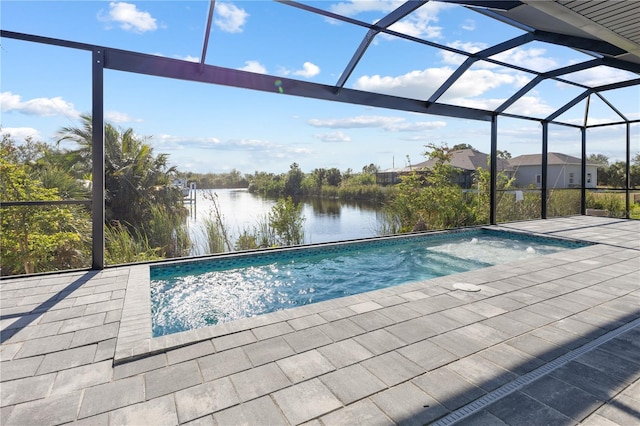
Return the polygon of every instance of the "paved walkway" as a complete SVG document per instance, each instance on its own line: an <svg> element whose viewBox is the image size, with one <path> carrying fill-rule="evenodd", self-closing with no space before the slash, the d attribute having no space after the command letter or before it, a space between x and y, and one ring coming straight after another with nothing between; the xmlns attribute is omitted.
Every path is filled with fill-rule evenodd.
<svg viewBox="0 0 640 426"><path fill-rule="evenodd" d="M573 217L516 223L499 227L592 241L598 244L539 258L382 290L275 314L241 321L242 327L217 326L199 335L202 339L176 337L159 352L113 366L117 343L141 332L120 327L126 294L135 283L130 268L60 274L0 281L1 374L1 425L41 425L74 422L91 425L240 425L310 424L315 425L392 424L543 424L632 425L640 422L640 222L591 217ZM454 283L476 284L482 291L470 293L454 289Z"/></svg>

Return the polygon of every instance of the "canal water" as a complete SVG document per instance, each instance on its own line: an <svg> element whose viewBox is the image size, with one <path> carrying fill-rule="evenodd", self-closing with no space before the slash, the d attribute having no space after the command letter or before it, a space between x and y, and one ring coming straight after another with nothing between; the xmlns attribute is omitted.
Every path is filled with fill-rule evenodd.
<svg viewBox="0 0 640 426"><path fill-rule="evenodd" d="M262 197L251 193L244 189L196 189L196 202L190 206L186 205L190 211L187 223L191 239L195 244L192 255L207 254L203 226L203 222L206 217L215 217L211 197L216 196L222 218L232 236L237 237L244 229L251 230L261 222L266 222L266 217L277 200ZM378 219L381 214L381 207L366 203L344 202L325 199L303 200L303 207L305 243L318 243L347 240L378 236Z"/></svg>

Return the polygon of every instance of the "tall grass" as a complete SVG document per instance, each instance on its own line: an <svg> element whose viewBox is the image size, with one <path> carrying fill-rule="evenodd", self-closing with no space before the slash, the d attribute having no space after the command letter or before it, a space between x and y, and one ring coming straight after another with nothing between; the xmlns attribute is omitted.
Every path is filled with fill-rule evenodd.
<svg viewBox="0 0 640 426"><path fill-rule="evenodd" d="M344 183L339 186L323 185L319 193L320 198L338 199L342 201L348 201L363 200L382 203L386 200L386 189L379 185L370 185L350 183Z"/></svg>
<svg viewBox="0 0 640 426"><path fill-rule="evenodd" d="M256 225L249 228L245 227L241 232L234 246L236 250L249 250L273 247L277 246L277 237L275 229L271 226L267 215L263 215L258 221Z"/></svg>
<svg viewBox="0 0 640 426"><path fill-rule="evenodd" d="M169 258L186 256L189 254L192 244L186 224L183 217L184 215L179 212L170 211L162 205L152 205L151 210L152 219L150 221L147 229L147 233L151 246L156 247L161 256Z"/></svg>
<svg viewBox="0 0 640 426"><path fill-rule="evenodd" d="M497 199L496 216L497 222L507 222L524 220L539 219L541 216L541 191L532 191L522 190L522 200L516 200L515 191L501 191L497 193Z"/></svg>
<svg viewBox="0 0 640 426"><path fill-rule="evenodd" d="M223 225L218 222L215 218L208 216L203 219L202 223L202 227L205 238L206 248L209 254L221 253L225 251L224 231L221 229Z"/></svg>
<svg viewBox="0 0 640 426"><path fill-rule="evenodd" d="M303 223L305 219L301 213L301 205L294 204L290 197L286 199L280 199L270 212L259 219L255 226L245 226L238 234L237 238L230 232L220 212L216 197L211 197L213 207L209 216L203 219L203 231L208 252L212 254L235 250L248 250L300 244L304 243L304 232Z"/></svg>
<svg viewBox="0 0 640 426"><path fill-rule="evenodd" d="M230 233L226 224L224 217L221 212L218 195L217 193L205 193L204 197L212 202L212 207L209 213L209 217L205 218L204 223L204 230L210 251L210 253L219 253L225 251L225 246L228 251L231 251L233 246L230 239Z"/></svg>
<svg viewBox="0 0 640 426"><path fill-rule="evenodd" d="M105 262L110 265L117 264L158 260L162 258L150 244L146 236L136 231L134 236L128 229L128 228L119 223L113 225L107 224L105 227Z"/></svg>
<svg viewBox="0 0 640 426"><path fill-rule="evenodd" d="M401 233L402 226L401 219L400 215L388 209L384 209L379 216L379 218L376 223L376 227L375 231L377 235L382 236L393 235Z"/></svg>
<svg viewBox="0 0 640 426"><path fill-rule="evenodd" d="M547 199L547 217L557 217L573 215L579 215L581 212L581 191L574 189L551 189Z"/></svg>

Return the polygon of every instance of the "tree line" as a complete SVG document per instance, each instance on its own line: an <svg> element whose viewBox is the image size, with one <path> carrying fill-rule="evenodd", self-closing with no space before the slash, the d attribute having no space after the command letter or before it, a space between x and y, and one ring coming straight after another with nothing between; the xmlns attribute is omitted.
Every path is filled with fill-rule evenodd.
<svg viewBox="0 0 640 426"><path fill-rule="evenodd" d="M223 173L207 173L185 172L178 172L177 177L185 179L186 181L195 183L198 189L221 189L226 188L230 189L239 188L247 188L249 184L248 176L243 174L234 168L231 171Z"/></svg>
<svg viewBox="0 0 640 426"><path fill-rule="evenodd" d="M626 178L626 162L622 161L618 161L612 162L605 154L592 154L587 157L587 163L597 165L597 183L599 187L616 188L625 188ZM630 171L630 188L636 188L640 187L640 153L637 154L631 158Z"/></svg>
<svg viewBox="0 0 640 426"><path fill-rule="evenodd" d="M376 183L376 174L380 168L374 164L370 164L363 167L361 173L355 173L351 168L341 172L338 168L317 168L308 173L303 172L298 163L293 162L287 173L278 174L265 172L257 172L247 177L250 183L248 188L250 192L270 197L292 197L296 199L303 197L322 197L339 199L344 201L349 200L365 200L375 202L384 202L386 189Z"/></svg>

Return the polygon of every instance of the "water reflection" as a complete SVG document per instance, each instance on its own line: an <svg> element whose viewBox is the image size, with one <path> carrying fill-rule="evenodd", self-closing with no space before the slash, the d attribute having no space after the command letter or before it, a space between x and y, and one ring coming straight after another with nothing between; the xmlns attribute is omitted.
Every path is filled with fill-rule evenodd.
<svg viewBox="0 0 640 426"><path fill-rule="evenodd" d="M312 208L314 214L320 216L328 216L326 215L335 216L340 216L341 209L341 205L339 201L335 200L325 199L311 199L305 202L310 204Z"/></svg>
<svg viewBox="0 0 640 426"><path fill-rule="evenodd" d="M247 191L243 189L229 189L228 192L228 197L231 199L235 199L239 198L243 196L243 193L246 193Z"/></svg>
<svg viewBox="0 0 640 426"><path fill-rule="evenodd" d="M306 219L304 223L305 243L316 243L340 241L378 236L378 229L377 220L381 207L369 203L352 201L344 202L338 200L324 199L303 199L302 213ZM187 220L190 235L195 244L194 254L206 254L203 222L209 217L214 218L212 197L217 196L220 213L229 231L235 236L239 235L245 230L251 230L261 222L266 222L268 213L277 201L250 193L245 189L212 189L212 190L196 190L196 201L193 213Z"/></svg>
<svg viewBox="0 0 640 426"><path fill-rule="evenodd" d="M343 208L349 208L369 212L379 212L382 210L382 206L378 203L354 200L348 200L344 201L335 199L325 199L327 198L319 199L315 198L313 199L304 199L303 202L312 206L314 214L323 215L340 215Z"/></svg>

